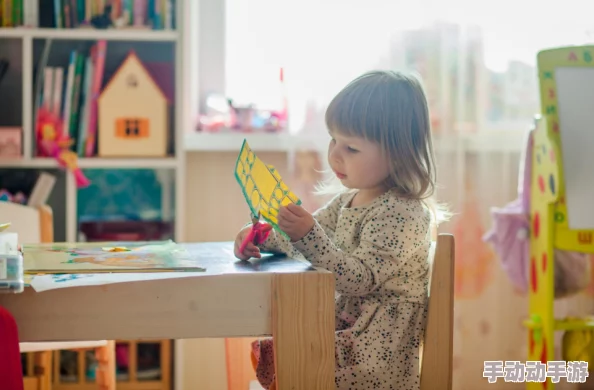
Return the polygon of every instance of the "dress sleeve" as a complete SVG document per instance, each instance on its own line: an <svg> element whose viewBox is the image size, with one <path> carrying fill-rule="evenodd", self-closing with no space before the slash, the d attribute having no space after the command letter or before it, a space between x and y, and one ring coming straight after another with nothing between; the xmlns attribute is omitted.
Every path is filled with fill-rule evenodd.
<svg viewBox="0 0 594 390"><path fill-rule="evenodd" d="M340 209L342 205L342 199L341 195L338 195L312 214L318 225L323 229L325 233L333 238ZM263 244L259 245L260 250L269 252L284 253L290 256L296 256L301 257L301 253L295 249L293 245L288 238L273 229L270 233L267 239Z"/></svg>
<svg viewBox="0 0 594 390"><path fill-rule="evenodd" d="M303 239L292 244L312 265L327 269L335 274L336 289L340 294L361 296L374 292L387 281L395 278L404 280L414 276L407 273L415 267L405 266L416 251L428 243L428 234L430 219L428 214L421 206L413 208L406 204L399 203L388 205L381 205L367 217L361 229L359 242L357 247L352 253L348 254L336 246L320 224L316 223L310 232Z"/></svg>

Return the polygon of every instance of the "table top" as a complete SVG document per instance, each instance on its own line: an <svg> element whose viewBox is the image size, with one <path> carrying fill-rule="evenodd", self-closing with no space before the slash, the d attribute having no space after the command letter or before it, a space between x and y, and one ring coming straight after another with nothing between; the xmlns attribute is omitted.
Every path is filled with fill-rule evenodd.
<svg viewBox="0 0 594 390"><path fill-rule="evenodd" d="M292 273L310 271L316 270L305 260L289 258L283 254L263 253L262 259L251 259L248 261L241 261L236 258L233 253L233 242L207 242L205 243L179 243L190 252L191 256L197 260L197 265L204 267L207 270L202 274L207 275L250 273Z"/></svg>

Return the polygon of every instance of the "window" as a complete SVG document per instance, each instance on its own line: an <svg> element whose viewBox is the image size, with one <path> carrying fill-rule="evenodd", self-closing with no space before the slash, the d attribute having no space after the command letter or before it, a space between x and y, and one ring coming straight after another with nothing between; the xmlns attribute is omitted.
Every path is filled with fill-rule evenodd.
<svg viewBox="0 0 594 390"><path fill-rule="evenodd" d="M286 93L289 104L289 125L292 131L305 131L323 129L323 112L331 97L354 77L371 68L408 69L421 75L429 96L433 125L436 132L473 131L503 128L510 130L525 129L535 113L539 111L537 78L535 70L536 55L539 50L564 45L579 45L593 39L592 5L579 0L566 0L560 7L536 0L502 0L488 3L469 0L419 0L415 2L400 0L225 0L225 94L237 101L251 102L268 107L280 104L284 92L279 80L280 69L284 68Z"/></svg>

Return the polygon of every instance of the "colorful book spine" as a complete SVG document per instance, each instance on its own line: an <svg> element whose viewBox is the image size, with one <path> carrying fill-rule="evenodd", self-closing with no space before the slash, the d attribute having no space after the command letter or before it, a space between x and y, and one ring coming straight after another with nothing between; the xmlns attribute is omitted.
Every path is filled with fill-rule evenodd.
<svg viewBox="0 0 594 390"><path fill-rule="evenodd" d="M52 110L54 114L58 117L60 117L62 108L63 80L64 76L64 69L61 67L55 67L54 70L53 96L52 101Z"/></svg>
<svg viewBox="0 0 594 390"><path fill-rule="evenodd" d="M85 147L88 137L89 119L92 95L91 94L91 90L94 74L94 59L93 61L94 52L90 56L86 58L85 73L82 91L83 91L81 113L81 117L79 123L79 127L77 143L77 155L80 157L84 157L85 153Z"/></svg>
<svg viewBox="0 0 594 390"><path fill-rule="evenodd" d="M70 56L70 60L67 73L67 79L64 103L63 128L66 133L71 136L70 132L70 124L72 108L72 92L74 84L75 71L76 67L77 51L72 51Z"/></svg>
<svg viewBox="0 0 594 390"><path fill-rule="evenodd" d="M94 74L91 91L91 102L89 118L88 135L87 141L85 147L85 153L86 157L92 157L93 155L96 141L98 111L97 103L102 86L105 63L105 57L107 48L107 44L105 40L101 40L97 42Z"/></svg>
<svg viewBox="0 0 594 390"><path fill-rule="evenodd" d="M59 28L63 28L64 27L63 16L62 18L63 9L61 4L61 0L54 0L54 9L55 23L55 27Z"/></svg>
<svg viewBox="0 0 594 390"><path fill-rule="evenodd" d="M147 0L134 0L133 7L133 13L134 11L133 20L133 25L139 27L146 25L147 4Z"/></svg>
<svg viewBox="0 0 594 390"><path fill-rule="evenodd" d="M39 27L39 7L38 0L23 0L23 22L24 26L29 27Z"/></svg>
<svg viewBox="0 0 594 390"><path fill-rule="evenodd" d="M54 67L45 67L44 72L44 83L43 88L42 107L49 111L53 111L53 106L52 102L53 98L53 83Z"/></svg>

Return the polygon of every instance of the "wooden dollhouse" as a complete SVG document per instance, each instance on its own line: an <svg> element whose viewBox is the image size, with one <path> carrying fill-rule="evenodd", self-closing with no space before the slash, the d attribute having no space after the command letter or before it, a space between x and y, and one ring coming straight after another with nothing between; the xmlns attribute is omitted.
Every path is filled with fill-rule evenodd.
<svg viewBox="0 0 594 390"><path fill-rule="evenodd" d="M98 125L99 129L98 142L98 154L102 157L163 157L167 155L168 133L168 120L169 100L149 71L135 53L131 51L103 90L98 100Z"/></svg>
<svg viewBox="0 0 594 390"><path fill-rule="evenodd" d="M544 365L560 358L554 355L554 331L571 332L582 331L591 333L594 329L594 320L586 318L576 319L555 318L554 302L558 280L556 262L560 261L558 250L579 253L594 253L594 209L591 205L594 194L594 176L592 172L594 156L591 150L594 145L594 84L594 46L560 48L543 51L538 54L538 69L543 117L537 120L532 149L532 157L530 221L531 225L529 273L529 317L525 323L529 330L528 347L528 361ZM576 370L580 369L576 361L592 360L594 353L587 353L561 357L568 361L563 382L579 382L583 379ZM553 390L556 384L550 376L526 383L527 390L545 389ZM582 339L581 350L592 350Z"/></svg>

